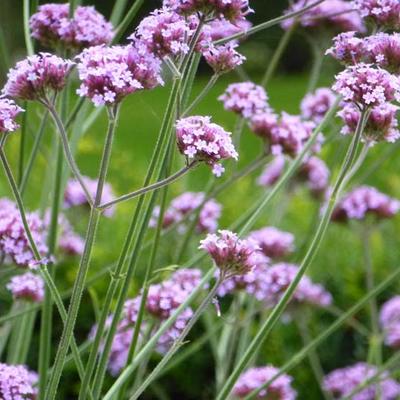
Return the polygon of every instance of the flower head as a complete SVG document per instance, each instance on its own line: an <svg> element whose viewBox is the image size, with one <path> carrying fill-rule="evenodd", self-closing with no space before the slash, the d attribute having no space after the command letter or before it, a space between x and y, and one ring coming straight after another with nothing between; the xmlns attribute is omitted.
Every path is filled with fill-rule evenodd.
<svg viewBox="0 0 400 400"><path fill-rule="evenodd" d="M329 392L336 398L345 398L355 389L377 373L378 372L376 367L363 362L359 362L351 366L335 370L326 376L323 383L325 389ZM385 400L395 400L400 394L400 385L394 380L389 377L389 373L385 372L380 377L380 383L372 382L365 388L352 397L352 400L372 400L376 399L378 393L381 398Z"/></svg>
<svg viewBox="0 0 400 400"><path fill-rule="evenodd" d="M251 270L257 263L257 252L259 248L253 240L249 239L239 239L235 233L225 230L219 230L217 234L208 234L206 238L200 242L200 247L198 248L205 250L213 259L215 263L221 271L226 272L231 275L239 274L243 274Z"/></svg>
<svg viewBox="0 0 400 400"><path fill-rule="evenodd" d="M380 323L385 336L385 344L391 347L397 348L400 347L400 296L395 296L385 303L384 303L380 311Z"/></svg>
<svg viewBox="0 0 400 400"><path fill-rule="evenodd" d="M332 216L332 219L336 221L345 222L351 219L360 220L365 219L368 215L372 215L378 218L391 218L399 212L400 208L400 201L392 198L380 192L375 188L368 186L361 186L354 189L343 198L336 207Z"/></svg>
<svg viewBox="0 0 400 400"><path fill-rule="evenodd" d="M69 208L77 206L88 206L87 198L79 182L75 179L70 179L67 183L64 195L64 207ZM112 186L106 182L103 187L101 203L107 203L115 199L115 196L113 192ZM98 181L84 175L83 179L86 186L93 198L96 194ZM104 215L108 217L112 217L115 211L115 207L110 207L105 210Z"/></svg>
<svg viewBox="0 0 400 400"><path fill-rule="evenodd" d="M17 105L16 105L14 101L6 98L0 97L0 133L5 133L14 131L18 129L19 125L15 122L16 116L24 110Z"/></svg>
<svg viewBox="0 0 400 400"><path fill-rule="evenodd" d="M266 111L269 109L268 102L268 97L263 87L257 85L252 82L243 82L241 83L235 83L228 86L224 94L219 97L218 99L223 102L225 109L236 113L245 118L249 118L258 113Z"/></svg>
<svg viewBox="0 0 400 400"><path fill-rule="evenodd" d="M69 19L69 3L61 4L49 3L40 5L37 12L32 15L29 22L32 36L44 46L56 47L59 43L69 48L79 49L92 46L109 43L113 37L113 28L112 24L106 21L104 17L91 6L78 6L75 11L73 17Z"/></svg>
<svg viewBox="0 0 400 400"><path fill-rule="evenodd" d="M367 142L372 144L377 142L384 141L392 143L400 138L400 133L398 127L397 115L399 107L389 103L384 103L384 104L373 107L370 113L363 132L363 139ZM344 121L345 125L340 132L343 134L354 134L359 122L361 113L357 107L352 104L346 104L338 113L339 117Z"/></svg>
<svg viewBox="0 0 400 400"><path fill-rule="evenodd" d="M29 300L35 302L41 302L44 297L44 284L43 279L39 276L31 272L28 272L22 275L17 275L11 278L10 282L6 286L7 288L12 294L15 299L22 299Z"/></svg>
<svg viewBox="0 0 400 400"><path fill-rule="evenodd" d="M252 12L249 6L248 0L164 0L164 6L168 7L181 14L186 15L201 13L206 16L214 15L218 18L223 18L233 23L243 20L248 13Z"/></svg>
<svg viewBox="0 0 400 400"><path fill-rule="evenodd" d="M376 63L380 67L386 69L395 74L400 74L400 34L398 33L389 34L385 33L379 33L365 39L370 63Z"/></svg>
<svg viewBox="0 0 400 400"><path fill-rule="evenodd" d="M282 231L274 227L266 227L259 230L251 232L249 236L258 246L263 254L268 257L273 259L285 257L294 251L294 235L288 232Z"/></svg>
<svg viewBox="0 0 400 400"><path fill-rule="evenodd" d="M180 152L190 160L204 161L209 165L213 167L213 172L216 176L220 176L225 169L218 163L222 160L232 158L236 160L238 156L230 137L231 133L227 132L220 126L212 122L210 117L193 116L178 120L176 124L176 132L177 144Z"/></svg>
<svg viewBox="0 0 400 400"><path fill-rule="evenodd" d="M318 198L325 193L328 188L329 184L330 172L327 166L323 160L315 156L312 156L305 161L302 165L298 174L297 173L297 177L305 181L312 194Z"/></svg>
<svg viewBox="0 0 400 400"><path fill-rule="evenodd" d="M14 68L10 70L7 76L8 79L2 91L3 95L26 100L46 100L51 93L60 91L65 87L67 77L73 64L71 61L65 60L57 56L47 53L39 53L18 62Z"/></svg>
<svg viewBox="0 0 400 400"><path fill-rule="evenodd" d="M210 22L203 28L206 33L210 38L211 41L216 41L233 35L241 32L245 32L252 27L252 23L245 19L235 22L234 24L223 18L219 19L215 19Z"/></svg>
<svg viewBox="0 0 400 400"><path fill-rule="evenodd" d="M0 398L4 400L35 400L37 397L38 391L36 387L38 380L37 374L28 370L24 365L9 365L0 363Z"/></svg>
<svg viewBox="0 0 400 400"><path fill-rule="evenodd" d="M336 82L333 87L333 90L343 96L345 101L355 103L361 107L376 106L400 98L399 91L399 78L380 68L373 68L373 65L360 63L356 65L348 67L336 76Z"/></svg>
<svg viewBox="0 0 400 400"><path fill-rule="evenodd" d="M325 115L333 105L335 103L336 97L330 88L318 88L315 92L307 94L303 99L301 103L301 113L304 118L311 120L317 123L321 122Z"/></svg>
<svg viewBox="0 0 400 400"><path fill-rule="evenodd" d="M365 40L357 37L355 31L348 31L340 34L333 39L333 46L326 51L326 55L330 55L342 63L348 65L356 64L364 59L366 54L366 45Z"/></svg>
<svg viewBox="0 0 400 400"><path fill-rule="evenodd" d="M279 120L279 116L270 109L263 112L257 113L252 115L249 121L249 125L252 132L253 132L260 137L265 140L269 140L272 136L272 130L277 128Z"/></svg>
<svg viewBox="0 0 400 400"><path fill-rule="evenodd" d="M284 155L278 155L266 166L263 172L258 179L257 182L260 186L264 186L269 187L275 184L279 179L281 177L284 170L286 161Z"/></svg>
<svg viewBox="0 0 400 400"><path fill-rule="evenodd" d="M353 8L350 2L343 0L326 0L321 3L313 7L304 13L299 17L288 19L282 22L281 26L286 30L290 28L298 20L301 27L308 30L320 28L327 29L334 32L357 31L363 31L364 27L360 16ZM287 12L293 12L298 11L313 3L313 0L296 0Z"/></svg>
<svg viewBox="0 0 400 400"><path fill-rule="evenodd" d="M352 3L354 8L356 8L360 13L362 17L369 21L373 22L376 26L396 30L400 28L400 3L396 0L354 0Z"/></svg>
<svg viewBox="0 0 400 400"><path fill-rule="evenodd" d="M239 398L244 398L254 390L260 388L281 372L279 369L270 365L263 367L257 367L251 368L241 374L233 389L234 395ZM292 387L293 378L286 374L282 374L274 380L266 389L261 389L256 397L259 399L294 400L297 396L296 392Z"/></svg>
<svg viewBox="0 0 400 400"><path fill-rule="evenodd" d="M238 46L233 43L228 43L223 45L215 46L211 43L203 52L203 55L208 64L210 65L216 74L221 74L229 72L233 70L244 62L247 59L234 49Z"/></svg>
<svg viewBox="0 0 400 400"><path fill-rule="evenodd" d="M163 83L160 74L161 68L161 64L159 60L142 47L138 45L130 45L126 46L116 46L110 47L100 46L96 46L86 49L77 57L78 61L78 72L81 83L80 87L77 92L80 96L90 98L95 106L106 105L112 105L121 101L127 95L142 89L151 89Z"/></svg>

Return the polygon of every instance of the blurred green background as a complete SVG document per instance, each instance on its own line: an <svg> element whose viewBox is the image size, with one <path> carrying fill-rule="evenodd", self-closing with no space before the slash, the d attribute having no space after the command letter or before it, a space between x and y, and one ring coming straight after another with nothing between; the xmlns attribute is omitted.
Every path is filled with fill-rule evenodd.
<svg viewBox="0 0 400 400"><path fill-rule="evenodd" d="M144 176L160 125L170 86L168 82L165 87L130 96L123 104L108 178L118 195L140 187ZM361 242L356 227L333 224L309 272L313 279L325 285L333 293L335 305L342 309L349 309L365 292ZM272 108L295 114L299 113L299 104L307 90L309 70L312 62L309 47L304 35L297 33L293 37L274 77L267 88ZM262 214L257 223L257 227L274 224L295 234L298 250L291 261L300 262L305 249L304 244L312 231L320 204L311 198L305 188L281 193ZM207 346L159 381L171 399L211 399L213 387L212 356ZM372 148L365 164L354 180L376 186L381 190L400 199L398 144L380 144ZM325 372L367 358L368 340L349 327L345 327L320 346L319 353ZM135 201L120 205L114 218L102 220L91 270L91 275L117 259ZM1 44L8 54L8 59L2 55L0 82L4 82L6 67L25 55L22 22L22 0L0 0L0 14ZM381 281L394 269L400 267L400 217L377 225L372 238L371 249L377 281ZM266 191L255 184L258 171L233 185L217 199L224 205L220 227L228 227ZM244 68L252 80L259 81L282 34L279 26L253 36L241 46L241 51L249 58ZM279 325L263 346L256 364L272 363L277 366L281 365L303 346L293 323ZM81 140L78 147L78 162L83 173L92 177L96 175L106 127L106 117L103 111ZM55 133L51 125L46 128L45 144L38 159L27 190L26 201L30 209L37 209L46 197L45 188ZM223 77L195 110L193 114L210 115L227 130L234 130L236 118L233 114L225 111L217 98L229 83L241 80L234 72ZM94 321L93 296L97 297L100 305L108 279L104 279L93 287L91 294L85 293L76 331L79 342L84 340ZM350 140L337 134L340 126L337 121L325 134L328 139L321 155L335 174ZM321 395L307 361L303 361L293 372L295 389L299 392L299 399L320 399ZM186 190L203 191L211 172L203 166L170 187L169 195L170 199ZM279 15L288 4L280 0L271 1L258 0L250 2L256 12L250 18L255 24ZM239 168L251 162L261 152L261 142L245 128L240 149ZM164 268L175 261L174 249L179 243L179 236L172 234L163 240L156 268ZM76 273L76 260L68 260L57 267L57 284L64 289L70 288ZM29 104L27 118L29 125L27 140L27 153L32 145L42 110ZM334 320L330 314L316 310L311 315L311 332L314 337ZM72 370L68 374L70 384L61 386L60 399L72 399L80 383ZM15 133L6 146L12 166L17 170L20 135ZM339 66L325 59L319 85L330 85ZM67 213L77 230L84 234L87 212L74 210ZM194 87L192 98L202 89L210 76L209 67L202 65ZM136 280L132 284L132 295L136 294L140 284L141 273L146 266L147 252L143 251ZM84 1L85 4L93 4L108 17L113 1ZM398 283L379 297L379 304L400 290ZM159 5L158 1L146 1L142 16ZM0 195L10 196L2 174L0 180ZM368 314L366 310L356 315L359 321L368 325ZM60 332L61 325L55 316L54 344ZM235 166L228 162L226 176L220 179L228 179ZM36 353L32 352L30 362L33 368L36 364ZM150 399L158 397L150 390L143 398ZM175 158L176 170L182 163L178 154ZM200 238L195 236L192 246L193 252ZM8 309L1 301L1 315ZM83 124L79 120L74 129L79 130ZM71 90L71 107L76 98ZM192 338L203 329L199 325ZM31 348L37 348L37 335ZM189 251L184 259L191 259ZM209 267L207 261L200 267ZM2 296L7 297L2 286Z"/></svg>

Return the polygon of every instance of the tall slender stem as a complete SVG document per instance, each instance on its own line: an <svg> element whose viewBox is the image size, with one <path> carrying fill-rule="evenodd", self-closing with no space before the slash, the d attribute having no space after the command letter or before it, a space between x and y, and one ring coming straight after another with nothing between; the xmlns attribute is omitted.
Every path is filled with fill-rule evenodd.
<svg viewBox="0 0 400 400"><path fill-rule="evenodd" d="M78 274L74 284L71 300L66 321L56 355L53 372L48 385L46 393L46 399L53 400L56 395L64 364L71 340L85 284L87 274L90 264L92 250L94 243L101 212L96 207L100 204L102 197L103 189L109 165L111 155L112 145L118 117L118 105L114 108L108 108L109 116L109 124L100 164L97 188L93 207L90 214L84 249L78 271Z"/></svg>
<svg viewBox="0 0 400 400"><path fill-rule="evenodd" d="M324 57L323 53L317 41L319 39L311 38L310 41L312 49L312 66L307 90L312 93L316 88L318 84L320 78Z"/></svg>
<svg viewBox="0 0 400 400"><path fill-rule="evenodd" d="M297 274L278 303L274 308L249 346L247 350L227 381L216 400L225 400L229 395L234 385L240 374L247 365L255 352L262 344L281 316L292 297L301 279L304 275L308 267L314 259L327 230L331 216L341 191L343 182L348 172L353 164L366 122L368 118L369 111L364 110L361 114L357 129L342 166L325 210L309 248L300 266Z"/></svg>
<svg viewBox="0 0 400 400"><path fill-rule="evenodd" d="M32 40L30 33L29 23L30 13L30 0L23 0L23 14L24 28L24 32L25 44L28 56L32 56L34 53L34 48Z"/></svg>
<svg viewBox="0 0 400 400"><path fill-rule="evenodd" d="M122 21L118 26L116 30L116 32L112 41L112 45L118 43L127 28L140 9L144 2L144 0L136 0L132 5L131 7L125 15L124 19Z"/></svg>

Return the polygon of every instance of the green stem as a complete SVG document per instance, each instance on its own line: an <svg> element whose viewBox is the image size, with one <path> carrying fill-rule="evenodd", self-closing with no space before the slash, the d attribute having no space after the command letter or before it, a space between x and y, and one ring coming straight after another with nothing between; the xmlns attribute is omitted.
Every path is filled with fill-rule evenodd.
<svg viewBox="0 0 400 400"><path fill-rule="evenodd" d="M107 203L100 204L97 209L103 210L108 208L119 203L123 202L136 197L144 195L144 194L161 188L169 185L174 182L187 173L193 168L198 165L198 161L193 161L172 175L164 179L153 184L147 186L135 191L122 196Z"/></svg>
<svg viewBox="0 0 400 400"><path fill-rule="evenodd" d="M115 44L119 42L124 33L131 22L135 17L143 4L144 4L144 0L136 0L126 14L125 17L116 29L114 39L113 37L112 44Z"/></svg>
<svg viewBox="0 0 400 400"><path fill-rule="evenodd" d="M293 23L290 28L286 30L281 38L277 47L274 52L273 56L268 65L268 67L261 81L260 85L264 87L268 87L267 86L274 74L283 54L285 51L294 32L297 27L297 23Z"/></svg>
<svg viewBox="0 0 400 400"><path fill-rule="evenodd" d="M190 114L190 113L204 98L214 86L218 80L219 79L219 75L214 73L206 85L196 98L193 101L187 109L183 112L181 116L182 118Z"/></svg>
<svg viewBox="0 0 400 400"><path fill-rule="evenodd" d="M184 343L186 337L197 321L210 304L215 296L220 285L223 281L223 276L220 276L213 287L204 299L180 335L175 341L171 347L147 378L142 384L135 392L130 398L130 400L136 400L157 377L164 367L174 355L181 347Z"/></svg>
<svg viewBox="0 0 400 400"><path fill-rule="evenodd" d="M65 360L71 340L80 304L90 263L92 250L94 243L100 216L100 212L95 208L100 204L102 197L103 189L107 174L110 161L113 140L118 117L118 106L112 109L108 108L109 116L109 123L99 170L97 188L93 206L91 210L85 242L85 246L74 285L66 321L58 348L53 368L54 369L47 388L46 395L46 399L51 400L55 399Z"/></svg>
<svg viewBox="0 0 400 400"><path fill-rule="evenodd" d="M308 344L308 345L304 347L296 354L284 365L280 368L280 372L263 385L259 387L249 394L244 400L250 400L256 398L259 392L267 388L280 376L288 372L302 361L309 353L311 351L315 349L320 345L331 335L335 332L350 318L359 311L373 298L377 296L382 292L390 285L400 277L400 268L396 268L394 272L381 283L373 289L373 291L367 294L354 305L349 310L345 312L333 323L325 330Z"/></svg>
<svg viewBox="0 0 400 400"><path fill-rule="evenodd" d="M320 78L324 56L322 50L316 41L319 39L311 38L310 41L311 44L313 57L312 58L313 61L309 80L307 89L308 93L314 92L318 84Z"/></svg>
<svg viewBox="0 0 400 400"><path fill-rule="evenodd" d="M30 13L30 0L23 0L23 11L24 31L24 35L26 48L28 56L32 56L34 53L34 48L30 33L29 23Z"/></svg>
<svg viewBox="0 0 400 400"><path fill-rule="evenodd" d="M22 124L19 149L18 171L18 186L20 187L23 178L23 174L25 157L26 138L27 132L27 127L28 107L28 103L24 102L23 108L25 111L23 115L23 119Z"/></svg>
<svg viewBox="0 0 400 400"><path fill-rule="evenodd" d="M121 20L122 17L127 4L128 0L116 0L113 7L110 19L110 22L114 25L112 26L117 26Z"/></svg>
<svg viewBox="0 0 400 400"><path fill-rule="evenodd" d="M247 350L222 389L216 400L225 400L229 395L237 379L246 366L253 355L262 344L273 328L281 316L292 297L301 279L314 258L327 230L331 216L341 191L343 182L355 159L357 151L368 116L368 111L363 111L353 140L350 146L340 171L325 211L322 217L314 237L308 250L300 266L297 274L278 303L274 308L249 346Z"/></svg>

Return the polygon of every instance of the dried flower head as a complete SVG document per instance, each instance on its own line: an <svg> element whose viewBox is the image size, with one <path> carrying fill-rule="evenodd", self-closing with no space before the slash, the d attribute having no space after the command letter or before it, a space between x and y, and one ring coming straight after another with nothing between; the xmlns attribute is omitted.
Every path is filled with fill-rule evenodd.
<svg viewBox="0 0 400 400"><path fill-rule="evenodd" d="M264 88L251 82L242 82L238 83L230 84L223 95L221 95L218 99L223 102L225 109L236 113L245 118L249 118L256 114L267 111L269 110L268 101L268 97Z"/></svg>
<svg viewBox="0 0 400 400"><path fill-rule="evenodd" d="M351 366L335 370L326 376L323 383L325 389L329 392L336 398L345 398L355 389L364 382L375 375L378 371L376 367L363 362L359 362ZM395 400L400 394L400 385L394 380L389 377L389 373L385 372L380 377L379 383L373 382L354 396L353 395L352 400L376 400L378 392L380 398L386 400Z"/></svg>
<svg viewBox="0 0 400 400"><path fill-rule="evenodd" d="M206 238L200 242L199 248L204 250L209 253L220 270L228 275L243 274L251 270L257 263L257 253L259 249L255 242L250 239L239 239L237 234L227 230L219 230L217 234L208 234Z"/></svg>
<svg viewBox="0 0 400 400"><path fill-rule="evenodd" d="M71 61L63 59L57 56L47 53L39 53L18 62L14 68L10 69L7 76L7 81L2 91L3 95L24 100L39 100L44 101L48 100L53 93L61 91L65 87L67 77L73 64Z"/></svg>
<svg viewBox="0 0 400 400"><path fill-rule="evenodd" d="M34 400L37 398L38 392L36 385L38 381L38 377L36 373L29 371L24 365L11 365L0 363L0 398L3 400Z"/></svg>
<svg viewBox="0 0 400 400"><path fill-rule="evenodd" d="M363 140L371 144L382 141L386 141L392 143L400 138L400 133L398 127L397 115L399 107L389 103L384 103L384 104L376 106L372 108L363 132ZM347 104L338 112L338 116L344 121L345 125L340 132L345 135L350 134L354 134L359 122L361 113L357 107L352 104Z"/></svg>
<svg viewBox="0 0 400 400"><path fill-rule="evenodd" d="M311 120L317 123L321 122L322 120L333 105L335 103L336 97L330 88L318 88L315 92L307 94L303 99L300 106L302 116L306 119Z"/></svg>
<svg viewBox="0 0 400 400"><path fill-rule="evenodd" d="M332 217L333 221L345 222L351 219L360 220L365 219L368 215L372 215L379 219L384 218L390 218L396 215L400 209L400 201L392 198L380 192L375 188L368 186L361 186L356 188L349 193L339 202L334 211Z"/></svg>
<svg viewBox="0 0 400 400"><path fill-rule="evenodd" d="M357 33L353 31L349 31L340 34L333 39L333 46L326 51L326 55L330 55L345 65L349 65L356 64L361 61L365 59L366 53L366 44L365 40L357 37L356 35Z"/></svg>
<svg viewBox="0 0 400 400"><path fill-rule="evenodd" d="M400 28L400 3L396 0L354 0L352 3L354 8L358 10L363 18L373 23L378 27L396 30Z"/></svg>
<svg viewBox="0 0 400 400"><path fill-rule="evenodd" d="M399 78L382 69L373 67L372 65L360 63L356 65L348 67L336 76L336 81L332 89L341 95L345 101L354 103L362 108L376 106L400 98L399 91Z"/></svg>
<svg viewBox="0 0 400 400"><path fill-rule="evenodd" d="M380 323L385 336L385 345L396 348L400 347L400 296L395 296L385 303L384 303L380 311Z"/></svg>
<svg viewBox="0 0 400 400"><path fill-rule="evenodd" d="M44 283L43 279L39 276L31 272L28 272L22 275L17 275L11 278L10 282L6 285L7 289L13 294L14 299L22 299L34 302L41 302L44 297Z"/></svg>
<svg viewBox="0 0 400 400"><path fill-rule="evenodd" d="M224 172L224 168L218 163L222 160L232 158L237 160L238 156L231 139L231 133L227 132L220 126L211 122L211 117L194 116L181 119L176 122L176 135L178 147L181 153L191 160L203 161L212 167L214 175L219 176Z"/></svg>
<svg viewBox="0 0 400 400"><path fill-rule="evenodd" d="M292 384L293 378L286 374L280 374L280 369L270 365L263 367L253 367L241 374L233 389L234 395L239 398L244 398L253 391L261 387L279 374L279 376L267 387L269 388L261 389L258 393L257 398L265 400L271 399L278 400L292 400L296 399L297 395L296 391L293 389Z"/></svg>
<svg viewBox="0 0 400 400"><path fill-rule="evenodd" d="M114 34L112 24L106 21L104 17L91 6L78 6L75 11L73 17L69 19L69 3L62 4L50 3L40 5L37 12L31 16L29 23L33 38L39 41L42 45L50 47L55 47L60 44L70 48L77 49L109 43L112 39Z"/></svg>
<svg viewBox="0 0 400 400"><path fill-rule="evenodd" d="M119 102L127 95L142 89L152 89L158 85L163 84L160 74L161 68L161 64L159 60L148 52L146 49L138 45L130 45L126 46L115 46L111 47L99 46L90 47L77 56L78 62L77 68L81 84L77 92L80 96L90 98L95 106L106 105L113 105Z"/></svg>
<svg viewBox="0 0 400 400"><path fill-rule="evenodd" d="M25 111L17 105L16 105L14 101L6 98L0 97L0 133L5 133L12 132L18 129L19 127L15 120L18 114Z"/></svg>
<svg viewBox="0 0 400 400"><path fill-rule="evenodd" d="M236 51L237 44L233 43L228 43L223 45L215 46L211 43L203 52L205 59L210 66L214 71L217 75L223 74L229 72L233 70L240 65L242 65L246 58Z"/></svg>

